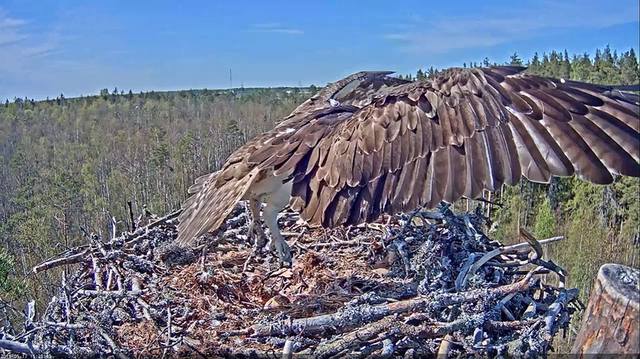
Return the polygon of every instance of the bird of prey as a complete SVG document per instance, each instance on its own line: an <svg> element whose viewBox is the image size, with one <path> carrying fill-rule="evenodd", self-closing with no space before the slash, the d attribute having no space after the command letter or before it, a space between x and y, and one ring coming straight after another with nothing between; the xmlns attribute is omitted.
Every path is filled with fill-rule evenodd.
<svg viewBox="0 0 640 359"><path fill-rule="evenodd" d="M614 175L640 176L640 111L638 95L621 92L612 87L530 75L523 67L505 66L488 68L455 68L444 71L434 78L413 82L391 77L389 72L359 72L329 85L301 105L271 130L252 139L233 153L219 171L198 178L189 190L192 195L184 204L178 228L178 242L184 246L203 233L218 229L239 200L248 200L251 215L250 231L258 247L266 245L266 236L260 224L260 209L271 236L270 246L284 263L291 264L290 250L278 228L277 213L288 205L310 224L328 227L351 225L374 220L383 213L393 214L421 207L434 207L442 201L451 203L463 197L478 198L484 190L494 191L503 184L514 185L523 177L536 182L548 182L552 176L577 176L592 183L607 184L614 180Z"/></svg>

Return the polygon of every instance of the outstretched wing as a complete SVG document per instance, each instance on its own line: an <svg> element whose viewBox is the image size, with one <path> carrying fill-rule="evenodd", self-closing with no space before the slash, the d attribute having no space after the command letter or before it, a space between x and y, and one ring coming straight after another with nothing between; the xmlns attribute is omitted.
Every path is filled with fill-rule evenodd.
<svg viewBox="0 0 640 359"><path fill-rule="evenodd" d="M203 233L216 230L220 226L236 204L244 195L260 172L265 170L269 176L274 172L290 174L299 160L313 148L319 139L330 135L336 124L349 118L353 112L359 109L356 105L369 104L374 93L388 87L406 83L407 81L387 76L391 72L359 72L327 86L301 105L271 131L260 135L251 140L232 153L219 171L196 179L195 183L188 191L192 195L182 206L183 210L179 218L178 235L178 243L187 244Z"/></svg>
<svg viewBox="0 0 640 359"><path fill-rule="evenodd" d="M273 139L280 156L269 156L256 152L251 159L294 177L292 205L310 223L331 226L358 223L376 218L379 214L406 211L422 205L435 206L442 200L452 202L464 196L471 198L480 196L483 189L496 190L502 183L515 184L523 176L533 181L546 182L553 176L568 176L576 174L587 181L603 184L613 182L613 174L640 176L639 102L611 88L523 74L521 67L500 67L487 69L450 69L431 81L404 84L381 89L361 108L328 113L317 111L306 116L305 123L290 134Z"/></svg>

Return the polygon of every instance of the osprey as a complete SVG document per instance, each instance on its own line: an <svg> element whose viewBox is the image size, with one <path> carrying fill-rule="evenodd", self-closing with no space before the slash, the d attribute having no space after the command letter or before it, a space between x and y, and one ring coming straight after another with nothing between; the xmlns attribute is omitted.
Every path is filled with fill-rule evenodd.
<svg viewBox="0 0 640 359"><path fill-rule="evenodd" d="M611 183L615 175L640 176L639 96L621 92L611 87L525 74L522 67L505 66L488 68L456 68L447 70L432 79L412 82L388 76L392 72L359 72L329 85L298 107L272 130L254 138L233 153L219 171L198 178L189 190L192 195L184 204L178 228L178 242L184 246L203 233L218 229L239 200L247 200L251 214L250 233L259 249L266 244L266 236L259 221L261 205L266 204L261 214L272 236L270 246L284 263L291 263L290 250L278 228L277 213L289 204L308 224L328 227L351 225L374 220L383 213L394 214L423 206L432 208L442 201L451 203L463 197L479 198L484 190L494 191L504 184L515 185L522 176L532 181L546 183L553 176L576 176L599 185Z"/></svg>

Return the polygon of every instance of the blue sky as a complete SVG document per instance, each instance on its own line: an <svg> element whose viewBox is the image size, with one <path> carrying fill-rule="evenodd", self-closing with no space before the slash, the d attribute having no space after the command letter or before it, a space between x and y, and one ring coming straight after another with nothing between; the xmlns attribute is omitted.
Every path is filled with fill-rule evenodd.
<svg viewBox="0 0 640 359"><path fill-rule="evenodd" d="M638 49L639 37L638 0L497 1L453 0L445 1L226 1L130 1L0 0L0 99L26 96L39 99L64 93L67 97L97 93L102 87L137 91L229 87L229 68L233 70L233 86L322 85L359 70L390 70L402 73L416 72L417 68L459 66L464 62L481 61L485 56L494 61L504 62L514 50L527 59L534 53L565 48L570 52L591 52L608 44L618 50Z"/></svg>

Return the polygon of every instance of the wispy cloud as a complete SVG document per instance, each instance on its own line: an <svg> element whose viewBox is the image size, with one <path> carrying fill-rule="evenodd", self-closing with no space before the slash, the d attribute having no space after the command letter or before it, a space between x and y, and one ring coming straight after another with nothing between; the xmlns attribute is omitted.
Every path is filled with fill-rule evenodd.
<svg viewBox="0 0 640 359"><path fill-rule="evenodd" d="M25 20L9 17L0 7L0 46L4 46L18 42L25 39L27 37L21 33L21 28L27 23Z"/></svg>
<svg viewBox="0 0 640 359"><path fill-rule="evenodd" d="M552 29L580 28L597 29L637 21L637 5L630 2L626 4L602 3L577 4L571 1L565 2L546 1L540 3L538 8L506 12L499 10L480 11L473 15L455 16L443 18L433 17L428 20L420 16L415 16L401 26L390 25L397 30L382 35L383 39L396 43L403 51L422 54L440 54L460 49L479 48L493 46L534 37Z"/></svg>
<svg viewBox="0 0 640 359"><path fill-rule="evenodd" d="M26 24L27 23L25 20L8 17L0 8L0 29L18 27Z"/></svg>
<svg viewBox="0 0 640 359"><path fill-rule="evenodd" d="M249 27L248 31L253 32L272 33L276 33L292 35L300 35L305 34L303 30L296 28L285 26L279 23L263 23L259 24L254 24Z"/></svg>
<svg viewBox="0 0 640 359"><path fill-rule="evenodd" d="M58 49L59 41L59 37L55 30L41 32L31 31L30 27L31 23L27 20L10 16L7 12L0 8L0 59L0 87L8 81L18 81L27 82L32 80L41 76L38 72L48 60L50 55Z"/></svg>
<svg viewBox="0 0 640 359"><path fill-rule="evenodd" d="M58 36L53 32L41 34L30 33L26 26L30 23L27 20L11 17L0 7L0 51L4 54L0 59L0 65L4 66L4 71L9 71L13 69L12 65L14 66L22 64L26 60L33 57L44 56L57 48Z"/></svg>

